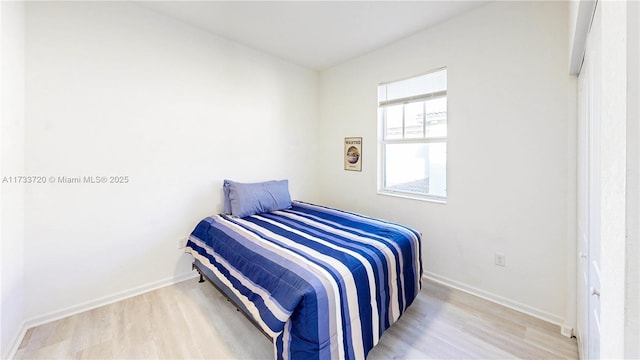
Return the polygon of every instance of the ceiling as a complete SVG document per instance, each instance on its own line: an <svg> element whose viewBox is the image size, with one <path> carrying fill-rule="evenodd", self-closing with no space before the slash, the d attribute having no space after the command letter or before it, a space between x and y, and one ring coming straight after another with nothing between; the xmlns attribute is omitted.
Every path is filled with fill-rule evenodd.
<svg viewBox="0 0 640 360"><path fill-rule="evenodd" d="M486 1L469 1L244 1L142 1L138 4L221 36L314 70L323 70L376 49L413 34L485 3Z"/></svg>

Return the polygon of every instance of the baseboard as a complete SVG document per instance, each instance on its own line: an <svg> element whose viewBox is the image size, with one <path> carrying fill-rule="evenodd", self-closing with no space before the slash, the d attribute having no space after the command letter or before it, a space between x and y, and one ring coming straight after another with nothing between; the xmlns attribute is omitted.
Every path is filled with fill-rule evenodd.
<svg viewBox="0 0 640 360"><path fill-rule="evenodd" d="M559 326L561 326L561 334L566 337L570 337L568 338L574 337L574 331L573 327L572 327L565 324Z"/></svg>
<svg viewBox="0 0 640 360"><path fill-rule="evenodd" d="M536 308L518 302L493 293L470 286L431 272L425 272L423 278L439 283L444 285L484 299L506 307L531 316L542 320L560 327L560 332L563 336L570 337L573 335L573 329L565 324L565 320L558 316Z"/></svg>
<svg viewBox="0 0 640 360"><path fill-rule="evenodd" d="M61 310L51 312L25 320L22 324L22 327L13 342L8 354L2 354L2 359L9 359L14 358L23 339L28 329L47 323L113 303L152 291L167 286L190 279L195 278L199 275L195 271L182 274L139 286L134 288L76 305L65 308Z"/></svg>
<svg viewBox="0 0 640 360"><path fill-rule="evenodd" d="M10 359L14 358L17 351L28 329L23 321L15 336L9 344L11 344L8 351L4 354L0 354L1 359Z"/></svg>

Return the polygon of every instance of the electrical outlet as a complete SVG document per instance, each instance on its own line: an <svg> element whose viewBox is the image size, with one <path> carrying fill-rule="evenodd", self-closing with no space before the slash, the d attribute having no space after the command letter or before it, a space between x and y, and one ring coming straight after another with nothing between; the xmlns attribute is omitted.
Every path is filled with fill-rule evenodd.
<svg viewBox="0 0 640 360"><path fill-rule="evenodd" d="M186 238L182 238L182 237L177 239L177 248L180 249L185 248L186 246Z"/></svg>
<svg viewBox="0 0 640 360"><path fill-rule="evenodd" d="M499 253L495 253L494 257L495 265L503 267L505 267L506 263L506 258L504 254Z"/></svg>

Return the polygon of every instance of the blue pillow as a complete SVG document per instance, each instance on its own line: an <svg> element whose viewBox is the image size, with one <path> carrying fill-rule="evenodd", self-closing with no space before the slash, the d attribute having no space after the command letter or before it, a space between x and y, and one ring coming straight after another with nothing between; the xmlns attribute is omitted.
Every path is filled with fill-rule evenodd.
<svg viewBox="0 0 640 360"><path fill-rule="evenodd" d="M258 183L240 183L227 180L228 184L230 205L232 215L238 217L244 217L261 213L287 209L291 207L291 200L288 188L288 180L270 181Z"/></svg>

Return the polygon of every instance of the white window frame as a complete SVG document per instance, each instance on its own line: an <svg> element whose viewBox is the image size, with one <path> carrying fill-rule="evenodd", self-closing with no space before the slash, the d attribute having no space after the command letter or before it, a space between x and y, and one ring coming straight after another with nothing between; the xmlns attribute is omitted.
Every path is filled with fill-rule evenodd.
<svg viewBox="0 0 640 360"><path fill-rule="evenodd" d="M442 196L385 188L386 178L386 152L385 154L386 145L393 144L419 144L444 143L448 148L448 136L434 137L424 137L426 125L425 118L427 114L423 111L423 138L397 139L386 139L385 135L386 127L386 112L388 107L401 104L406 105L411 103L440 98L444 97L447 98L447 114L446 123L448 131L448 109L447 86L446 90L433 92L386 101L378 101L378 161L378 194L432 202L446 204L448 195ZM447 69L445 66L425 73L407 78L385 83L378 84L381 86L395 82L415 78ZM445 189L447 189L448 177L448 156L445 165ZM405 131L403 115L403 124L402 131Z"/></svg>

